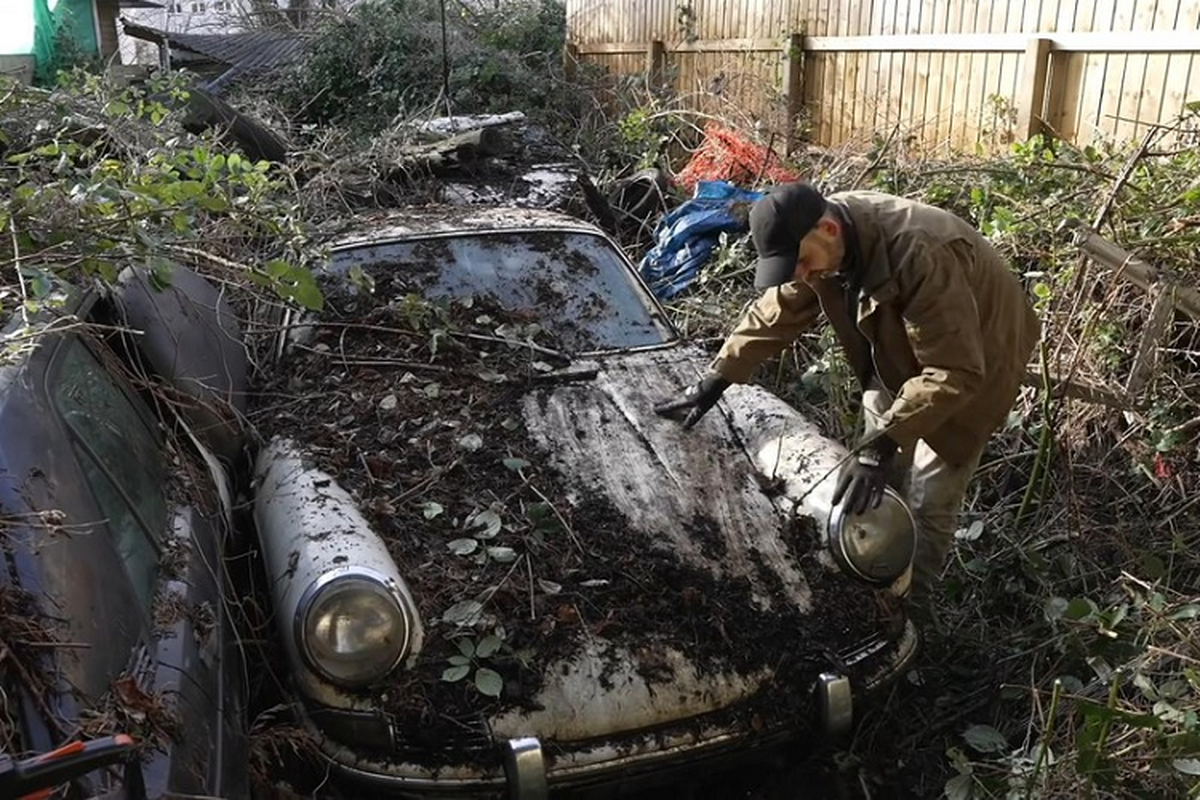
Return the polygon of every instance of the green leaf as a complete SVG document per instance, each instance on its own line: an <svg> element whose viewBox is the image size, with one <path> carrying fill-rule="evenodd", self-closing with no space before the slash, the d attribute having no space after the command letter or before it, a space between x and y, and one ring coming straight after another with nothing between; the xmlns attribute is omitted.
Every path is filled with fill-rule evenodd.
<svg viewBox="0 0 1200 800"><path fill-rule="evenodd" d="M1161 727L1162 721L1153 714L1138 714L1081 699L1077 703L1077 709L1089 720L1096 720L1111 723L1115 722L1137 728L1156 729Z"/></svg>
<svg viewBox="0 0 1200 800"><path fill-rule="evenodd" d="M456 665L445 669L442 674L441 679L442 681L451 683L460 681L468 675L471 669L470 665Z"/></svg>
<svg viewBox="0 0 1200 800"><path fill-rule="evenodd" d="M959 530L955 532L955 538L961 541L975 541L980 538L984 530L984 523L980 520L974 520L967 528Z"/></svg>
<svg viewBox="0 0 1200 800"><path fill-rule="evenodd" d="M948 800L971 800L973 797L974 782L973 777L970 773L963 773L955 776L949 779L944 786L943 795Z"/></svg>
<svg viewBox="0 0 1200 800"><path fill-rule="evenodd" d="M467 656L463 655L453 655L447 659L450 664L457 666L463 666L471 663L471 659Z"/></svg>
<svg viewBox="0 0 1200 800"><path fill-rule="evenodd" d="M477 539L473 538L458 538L449 542L447 546L452 553L463 556L472 554L478 549L479 543Z"/></svg>
<svg viewBox="0 0 1200 800"><path fill-rule="evenodd" d="M208 194L198 199L198 204L202 208L210 212L219 213L227 211L229 207L228 201L223 197L219 195Z"/></svg>
<svg viewBox="0 0 1200 800"><path fill-rule="evenodd" d="M1194 604L1188 604L1178 608L1169 615L1169 620L1179 620L1194 619L1200 612L1200 605Z"/></svg>
<svg viewBox="0 0 1200 800"><path fill-rule="evenodd" d="M455 642L462 656L469 659L475 656L477 649L474 640L466 637L455 639Z"/></svg>
<svg viewBox="0 0 1200 800"><path fill-rule="evenodd" d="M489 634L480 640L476 646L475 651L475 655L480 658L487 658L494 654L502 645L502 640L494 634Z"/></svg>
<svg viewBox="0 0 1200 800"><path fill-rule="evenodd" d="M1200 776L1200 759L1192 758L1181 758L1173 760L1172 764L1175 769L1181 773L1193 776Z"/></svg>
<svg viewBox="0 0 1200 800"><path fill-rule="evenodd" d="M510 457L503 460L504 466L511 471L518 472L529 467L531 463L526 460L519 458L514 458Z"/></svg>
<svg viewBox="0 0 1200 800"><path fill-rule="evenodd" d="M451 624L469 627L475 624L482 613L483 604L476 600L465 600L451 606L442 616L442 621Z"/></svg>
<svg viewBox="0 0 1200 800"><path fill-rule="evenodd" d="M1146 579L1152 581L1156 581L1162 578L1166 575L1166 565L1162 558L1152 553L1147 553L1142 555L1141 564L1141 570Z"/></svg>
<svg viewBox="0 0 1200 800"><path fill-rule="evenodd" d="M441 515L444 511L444 507L436 502L430 501L423 504L422 509L424 518L431 520Z"/></svg>
<svg viewBox="0 0 1200 800"><path fill-rule="evenodd" d="M481 668L476 671L474 680L476 688L484 695L492 697L499 697L503 689L503 679L498 673L491 669L487 668Z"/></svg>
<svg viewBox="0 0 1200 800"><path fill-rule="evenodd" d="M1093 602L1085 598L1074 598L1069 603L1063 615L1065 619L1076 621L1085 619L1095 614L1097 609Z"/></svg>
<svg viewBox="0 0 1200 800"><path fill-rule="evenodd" d="M1048 300L1052 295L1052 291L1049 285L1043 282L1036 282L1032 288L1033 294L1040 300Z"/></svg>
<svg viewBox="0 0 1200 800"><path fill-rule="evenodd" d="M982 753L998 753L1007 750L1009 746L1007 741L1003 734L991 726L977 724L971 726L964 731L963 738L975 751Z"/></svg>
<svg viewBox="0 0 1200 800"><path fill-rule="evenodd" d="M493 509L486 509L472 516L468 521L468 528L482 528L480 532L475 533L475 536L482 539L490 539L495 537L499 533L502 523L498 514Z"/></svg>
<svg viewBox="0 0 1200 800"><path fill-rule="evenodd" d="M502 546L493 546L487 548L487 554L493 560L499 563L510 563L516 560L517 554L513 548Z"/></svg>

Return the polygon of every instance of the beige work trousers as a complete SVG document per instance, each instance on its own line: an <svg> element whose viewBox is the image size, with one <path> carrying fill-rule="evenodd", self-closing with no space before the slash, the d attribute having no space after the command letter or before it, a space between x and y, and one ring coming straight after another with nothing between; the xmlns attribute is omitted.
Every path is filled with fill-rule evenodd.
<svg viewBox="0 0 1200 800"><path fill-rule="evenodd" d="M921 439L910 452L901 451L897 453L889 483L907 502L915 520L917 541L914 559L911 598L918 601L925 599L939 578L958 527L958 518L969 482L979 463L983 451L982 447L964 464L951 464L936 453ZM881 417L891 405L891 395L886 389L871 389L864 392L863 401L866 436L879 432Z"/></svg>

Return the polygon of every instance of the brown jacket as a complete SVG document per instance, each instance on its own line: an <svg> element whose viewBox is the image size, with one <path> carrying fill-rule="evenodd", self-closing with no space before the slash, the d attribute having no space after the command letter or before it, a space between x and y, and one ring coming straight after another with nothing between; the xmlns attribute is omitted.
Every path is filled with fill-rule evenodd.
<svg viewBox="0 0 1200 800"><path fill-rule="evenodd" d="M848 254L856 244L862 289L854 318L850 317L846 292L837 278L772 287L749 307L711 366L730 381L747 382L760 362L778 353L813 324L823 309L860 381L867 384L875 374L894 399L884 419L884 431L907 451L921 438L947 461L961 465L981 451L991 433L1003 423L1016 397L1027 362L1040 333L1040 324L1025 291L1005 262L978 231L949 212L909 200L872 192L849 192L831 195L828 200L840 205L853 223L853 242L848 243Z"/></svg>

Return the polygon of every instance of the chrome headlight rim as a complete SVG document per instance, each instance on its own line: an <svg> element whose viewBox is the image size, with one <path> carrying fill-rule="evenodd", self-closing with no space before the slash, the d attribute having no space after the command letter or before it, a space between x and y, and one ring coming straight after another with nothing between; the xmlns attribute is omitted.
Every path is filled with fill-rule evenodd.
<svg viewBox="0 0 1200 800"><path fill-rule="evenodd" d="M894 571L881 575L872 575L862 570L855 562L854 556L848 550L843 534L843 529L846 518L844 504L840 503L832 508L828 519L827 532L827 546L837 565L845 573L874 587L887 587L902 577L911 564L915 556L917 532L915 519L907 503L897 491L889 486L884 489L884 503L890 498L903 512L907 525L908 555L903 564L898 564Z"/></svg>
<svg viewBox="0 0 1200 800"><path fill-rule="evenodd" d="M393 580L383 573L370 567L351 567L343 566L322 574L307 587L297 603L293 621L293 638L299 655L306 666L323 680L345 689L361 689L378 682L394 671L407 655L412 645L414 633L414 612ZM346 580L357 580L374 585L393 602L403 623L403 637L395 657L378 675L362 680L347 680L343 677L331 674L312 653L305 632L306 623L320 596L333 585Z"/></svg>

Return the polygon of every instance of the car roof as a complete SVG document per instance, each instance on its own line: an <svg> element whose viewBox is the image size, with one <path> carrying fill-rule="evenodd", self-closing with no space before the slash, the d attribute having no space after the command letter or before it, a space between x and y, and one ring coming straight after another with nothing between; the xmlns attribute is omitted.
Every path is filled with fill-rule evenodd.
<svg viewBox="0 0 1200 800"><path fill-rule="evenodd" d="M562 213L543 209L489 206L459 206L432 205L406 208L381 214L357 217L330 242L334 249L371 243L425 237L488 232L555 229L604 236L603 230L588 222Z"/></svg>

